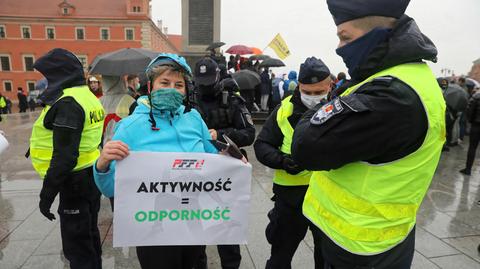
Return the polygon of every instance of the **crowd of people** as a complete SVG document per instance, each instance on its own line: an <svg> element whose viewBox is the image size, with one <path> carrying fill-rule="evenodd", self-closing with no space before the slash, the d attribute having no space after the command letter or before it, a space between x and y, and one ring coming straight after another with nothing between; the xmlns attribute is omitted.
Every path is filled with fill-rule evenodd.
<svg viewBox="0 0 480 269"><path fill-rule="evenodd" d="M309 57L294 71L277 77L267 68L259 68L260 62L232 55L229 62L215 51L198 61L192 69L182 56L161 53L139 74L120 76L85 77L82 64L71 52L63 49L54 49L36 61L33 67L44 75L49 85L41 97L45 107L33 127L30 143L30 156L35 169L43 180L39 204L40 212L50 220L56 219L50 208L58 194L60 202L58 210L63 251L72 268L101 268L101 242L97 223L101 195L111 198L114 211L116 162L127 158L132 151L185 152L227 154L217 149L211 141L225 142L225 135L240 147L252 145L259 162L275 171L273 179L274 207L268 214L269 222L264 233L271 246L271 254L266 263L266 268L291 268L291 261L300 242L310 228L314 239L315 268L410 268L414 256L416 214L431 182L442 151L456 143L451 134L445 141L444 132L450 132L455 124L461 125L461 118L471 122L469 158L463 174L470 174L476 147L480 140L480 94L474 94L465 82L465 89L472 97L465 112L444 104L450 81L443 79L437 81L425 61L436 61L437 51L432 41L423 35L413 19L404 14L409 1L370 0L366 2L327 0L339 34L340 44L336 52L347 64L350 81L344 72L335 76L321 59ZM137 257L142 268L201 269L208 265L204 246L137 246ZM258 73L261 79L258 88L251 91L247 97L230 73L246 69ZM240 268L241 254L239 245L219 245L218 249L223 269ZM256 138L249 100L253 100L261 110L271 113ZM243 152L242 161L247 162L249 157ZM0 96L0 108L6 102ZM469 130L464 123L464 135Z"/></svg>

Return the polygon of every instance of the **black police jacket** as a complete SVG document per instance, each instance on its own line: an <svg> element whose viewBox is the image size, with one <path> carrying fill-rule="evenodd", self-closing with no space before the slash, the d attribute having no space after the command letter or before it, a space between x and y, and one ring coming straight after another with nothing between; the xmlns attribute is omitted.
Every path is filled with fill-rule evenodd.
<svg viewBox="0 0 480 269"><path fill-rule="evenodd" d="M223 103L222 93L215 96L205 96L199 95L196 99L196 104L193 106L198 110L209 129L215 129L217 132L218 140L224 143L223 134L224 134L231 138L234 143L241 147L249 146L254 142L255 136L255 128L250 113L245 106L245 102L241 97L229 92L228 95L227 102Z"/></svg>
<svg viewBox="0 0 480 269"><path fill-rule="evenodd" d="M321 123L310 120L320 106L308 111L297 125L295 129L292 146L292 156L295 161L307 169L313 171L337 169L346 164L359 161L364 161L375 164L384 163L400 159L417 150L422 144L425 138L428 127L427 115L420 99L414 90L400 80L393 78L382 78L363 85L354 94L331 101L335 105L342 106L333 112ZM432 42L422 34L413 20L405 15L396 23L389 41L378 45L370 55L367 60L352 77L351 85L355 85L370 76L384 69L404 63L435 59L437 52ZM349 86L345 84L343 91Z"/></svg>
<svg viewBox="0 0 480 269"><path fill-rule="evenodd" d="M284 136L279 127L276 119L278 110L281 105L278 105L267 119L254 144L255 155L258 161L264 165L273 169L283 169L282 164L285 154L280 150L284 137ZM302 116L308 109L301 101L300 94L297 88L294 93L290 101L294 106L293 114L287 119L294 129Z"/></svg>

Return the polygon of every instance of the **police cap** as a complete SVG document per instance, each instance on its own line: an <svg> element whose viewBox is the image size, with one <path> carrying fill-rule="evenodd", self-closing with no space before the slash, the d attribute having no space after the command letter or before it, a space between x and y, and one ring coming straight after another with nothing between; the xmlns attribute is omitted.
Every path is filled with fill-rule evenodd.
<svg viewBox="0 0 480 269"><path fill-rule="evenodd" d="M377 16L399 18L403 15L410 1L411 0L327 0L328 7L334 19L336 25L338 25L348 21L369 16Z"/></svg>
<svg viewBox="0 0 480 269"><path fill-rule="evenodd" d="M208 57L205 57L198 61L196 64L194 72L194 79L196 84L199 85L212 85L216 83L218 76L220 70L217 63L212 59Z"/></svg>
<svg viewBox="0 0 480 269"><path fill-rule="evenodd" d="M307 58L303 64L301 64L300 69L298 81L303 84L312 84L320 82L326 79L331 74L329 69L323 62L323 61L314 57L309 57L311 58Z"/></svg>

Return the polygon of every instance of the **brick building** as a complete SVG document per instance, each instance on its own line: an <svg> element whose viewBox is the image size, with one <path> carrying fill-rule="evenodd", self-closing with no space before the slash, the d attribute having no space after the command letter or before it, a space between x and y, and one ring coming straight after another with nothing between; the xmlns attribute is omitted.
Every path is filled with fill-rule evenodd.
<svg viewBox="0 0 480 269"><path fill-rule="evenodd" d="M480 82L480 58L473 62L473 64L472 68L468 75L469 77L474 79L479 82Z"/></svg>
<svg viewBox="0 0 480 269"><path fill-rule="evenodd" d="M181 38L177 36L172 36L171 40L152 22L150 14L150 0L22 0L0 0L0 93L16 101L17 86L29 90L33 89L36 81L42 77L32 66L36 59L40 57L53 48L61 47L74 52L86 68L98 54L124 48L145 48L160 52L173 52L178 53L181 48Z"/></svg>

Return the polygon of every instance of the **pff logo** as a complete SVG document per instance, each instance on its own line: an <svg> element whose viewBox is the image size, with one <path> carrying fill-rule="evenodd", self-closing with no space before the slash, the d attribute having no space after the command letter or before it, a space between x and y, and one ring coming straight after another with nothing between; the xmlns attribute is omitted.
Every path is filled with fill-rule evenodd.
<svg viewBox="0 0 480 269"><path fill-rule="evenodd" d="M173 163L172 168L174 170L201 170L203 166L205 161L204 160L188 159L175 159Z"/></svg>

